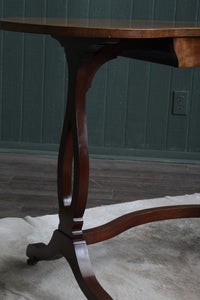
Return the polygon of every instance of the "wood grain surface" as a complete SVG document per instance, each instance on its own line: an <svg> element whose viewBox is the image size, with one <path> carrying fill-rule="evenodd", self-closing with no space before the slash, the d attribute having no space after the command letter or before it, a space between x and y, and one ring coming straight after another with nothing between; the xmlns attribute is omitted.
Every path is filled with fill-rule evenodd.
<svg viewBox="0 0 200 300"><path fill-rule="evenodd" d="M4 19L0 19L0 28L3 29L13 31L35 33L58 35L85 37L114 38L148 38L173 37L200 36L200 22L187 22L157 21L123 20L101 19L82 19L48 18L6 18Z"/></svg>

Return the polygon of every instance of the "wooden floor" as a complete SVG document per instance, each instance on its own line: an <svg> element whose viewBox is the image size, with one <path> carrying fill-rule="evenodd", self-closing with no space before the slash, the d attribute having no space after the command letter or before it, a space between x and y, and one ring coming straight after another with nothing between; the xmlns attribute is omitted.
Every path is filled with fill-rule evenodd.
<svg viewBox="0 0 200 300"><path fill-rule="evenodd" d="M88 207L117 203L139 199L146 199L171 195L176 195L191 194L196 192L200 192L200 165L151 162L125 161L90 159L90 183L88 203ZM57 213L56 176L57 156L28 155L20 154L0 153L0 218L5 217L22 217L27 215L36 216Z"/></svg>

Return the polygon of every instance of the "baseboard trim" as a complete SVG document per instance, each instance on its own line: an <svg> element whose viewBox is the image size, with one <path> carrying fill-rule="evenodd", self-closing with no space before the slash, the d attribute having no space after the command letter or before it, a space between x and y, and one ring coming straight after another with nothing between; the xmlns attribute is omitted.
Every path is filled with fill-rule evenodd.
<svg viewBox="0 0 200 300"><path fill-rule="evenodd" d="M110 147L99 147L89 146L90 157L93 158L105 159L126 160L149 161L171 162L178 163L183 163L200 164L200 152L190 152L172 151L148 150L129 149ZM40 155L58 155L59 145L57 144L48 144L30 143L0 142L0 152L15 153L33 154Z"/></svg>
<svg viewBox="0 0 200 300"><path fill-rule="evenodd" d="M109 147L111 148L97 147L90 147L90 150L91 156L99 158L115 159L120 160L126 160L149 161L160 161L164 162L185 163L200 164L200 152L191 152L171 151L167 151L151 150L145 149L145 150L117 148Z"/></svg>

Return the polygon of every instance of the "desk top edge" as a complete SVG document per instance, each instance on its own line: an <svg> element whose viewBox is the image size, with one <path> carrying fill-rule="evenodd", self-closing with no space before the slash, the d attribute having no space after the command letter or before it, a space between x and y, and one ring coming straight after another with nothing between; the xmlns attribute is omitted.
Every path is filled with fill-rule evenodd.
<svg viewBox="0 0 200 300"><path fill-rule="evenodd" d="M19 32L35 33L68 36L107 38L151 38L174 37L200 37L200 23L196 22L180 22L158 21L127 20L97 19L75 19L53 18L0 18L0 29Z"/></svg>

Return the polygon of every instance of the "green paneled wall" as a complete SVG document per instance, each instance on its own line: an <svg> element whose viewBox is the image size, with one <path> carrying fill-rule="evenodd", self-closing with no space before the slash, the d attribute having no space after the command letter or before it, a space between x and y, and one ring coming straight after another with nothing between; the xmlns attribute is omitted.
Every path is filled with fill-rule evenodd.
<svg viewBox="0 0 200 300"><path fill-rule="evenodd" d="M104 65L96 75L92 87L88 93L87 99L88 126L90 154L127 158L144 157L142 158L181 159L195 161L200 160L200 138L199 134L200 122L200 69L174 69L170 67L123 58L119 58ZM0 149L13 149L45 151L57 151L66 101L68 76L68 72L63 50L56 41L47 36L6 32L0 32ZM52 0L0 0L0 16L26 16L88 18L142 19L200 21L200 0L194 0ZM188 114L184 116L172 115L173 95L174 90L189 90L189 99Z"/></svg>

